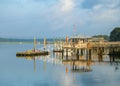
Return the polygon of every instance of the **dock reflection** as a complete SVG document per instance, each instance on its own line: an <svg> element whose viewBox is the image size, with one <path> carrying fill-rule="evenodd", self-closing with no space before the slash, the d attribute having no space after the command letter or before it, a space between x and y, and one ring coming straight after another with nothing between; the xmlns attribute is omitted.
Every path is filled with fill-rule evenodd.
<svg viewBox="0 0 120 86"><path fill-rule="evenodd" d="M46 58L47 60L48 56L32 56L20 57L20 56L16 58L23 58L27 60L33 60L34 64L34 69L33 67L35 73L36 71L36 63L37 65L36 60L43 60L44 64L44 71L46 71Z"/></svg>
<svg viewBox="0 0 120 86"><path fill-rule="evenodd" d="M72 73L73 72L91 72L92 70L91 66L94 64L92 61L88 60L68 60L70 61L66 60L68 61L64 60L63 61L62 63L65 65L70 65Z"/></svg>
<svg viewBox="0 0 120 86"><path fill-rule="evenodd" d="M34 72L36 72L36 60L42 60L40 61L44 62L43 69L44 67L44 71L46 71L46 66L48 65L46 65L48 62L54 64L60 64L65 66L65 69L66 73L71 72L92 72L93 70L92 66L97 65L106 65L108 64L114 67L115 70L119 70L118 64L119 66L120 62L120 59L116 58L115 60L111 60L111 57L109 56L103 56L102 60L99 60L97 56L96 55L92 55L91 59L87 59L86 56L82 55L84 56L80 56L80 59L75 59L77 58L73 56L73 57L71 56L67 58L69 59L64 59L66 58L62 57L62 53L52 53L51 55L43 56L35 56L19 57L16 58L25 58L27 60L33 60L34 64Z"/></svg>
<svg viewBox="0 0 120 86"><path fill-rule="evenodd" d="M119 70L119 66L118 66L120 63L120 59L119 59L116 57L112 57L108 55L103 55L102 58L98 58L98 55L93 54L91 55L91 59L89 59L84 55L79 56L79 59L75 58L77 57L73 55L74 56L68 56L67 59L65 55L63 58L62 53L55 53L56 58L60 58L61 56L62 60L62 64L65 65L66 65L66 73L70 72L68 71L77 72L92 72L93 69L92 66L99 65L111 65L111 64L115 66L113 66L115 70ZM67 67L70 66L70 69ZM110 58L114 58L114 60L112 59Z"/></svg>

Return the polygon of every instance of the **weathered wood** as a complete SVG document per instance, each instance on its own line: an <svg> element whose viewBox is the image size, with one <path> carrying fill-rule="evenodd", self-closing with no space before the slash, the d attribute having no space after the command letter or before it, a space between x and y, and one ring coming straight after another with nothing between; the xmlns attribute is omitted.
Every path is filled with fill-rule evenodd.
<svg viewBox="0 0 120 86"><path fill-rule="evenodd" d="M48 55L50 53L47 51L41 51L39 52L18 52L17 51L16 56L33 56L44 55Z"/></svg>

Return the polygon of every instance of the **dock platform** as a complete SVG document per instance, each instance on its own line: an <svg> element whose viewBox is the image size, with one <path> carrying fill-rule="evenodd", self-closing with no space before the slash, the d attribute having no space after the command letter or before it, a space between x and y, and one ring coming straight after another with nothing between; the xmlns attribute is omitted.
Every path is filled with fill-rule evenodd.
<svg viewBox="0 0 120 86"><path fill-rule="evenodd" d="M34 56L45 55L49 55L49 52L47 51L40 51L38 52L18 52L17 51L16 56Z"/></svg>

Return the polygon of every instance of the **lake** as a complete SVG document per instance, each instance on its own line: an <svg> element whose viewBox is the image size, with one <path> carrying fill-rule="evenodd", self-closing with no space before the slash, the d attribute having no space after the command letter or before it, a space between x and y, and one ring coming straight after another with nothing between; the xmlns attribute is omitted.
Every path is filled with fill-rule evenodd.
<svg viewBox="0 0 120 86"><path fill-rule="evenodd" d="M56 54L57 55L52 54L48 56L41 56L30 58L32 57L16 57L16 52L24 51L28 49L32 49L33 48L33 44L0 44L0 86L120 86L120 63L113 62L113 63L108 62L106 63L98 62L90 66L92 70L93 71L85 72L73 72L72 70L72 66L68 64L66 64L66 65L62 63L62 60L60 56ZM42 49L43 47L43 45L37 45L37 48ZM52 50L51 46L50 49L51 50ZM66 73L66 69L67 67L67 71Z"/></svg>

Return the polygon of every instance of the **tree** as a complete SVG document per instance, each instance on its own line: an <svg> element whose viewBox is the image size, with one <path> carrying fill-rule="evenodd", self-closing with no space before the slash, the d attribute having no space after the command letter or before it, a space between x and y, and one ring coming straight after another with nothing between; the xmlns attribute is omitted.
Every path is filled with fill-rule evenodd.
<svg viewBox="0 0 120 86"><path fill-rule="evenodd" d="M105 39L105 40L109 40L109 36L107 35L95 35L91 37L94 37L98 38L101 37Z"/></svg>
<svg viewBox="0 0 120 86"><path fill-rule="evenodd" d="M110 34L110 41L120 41L120 27L117 27L113 29Z"/></svg>

